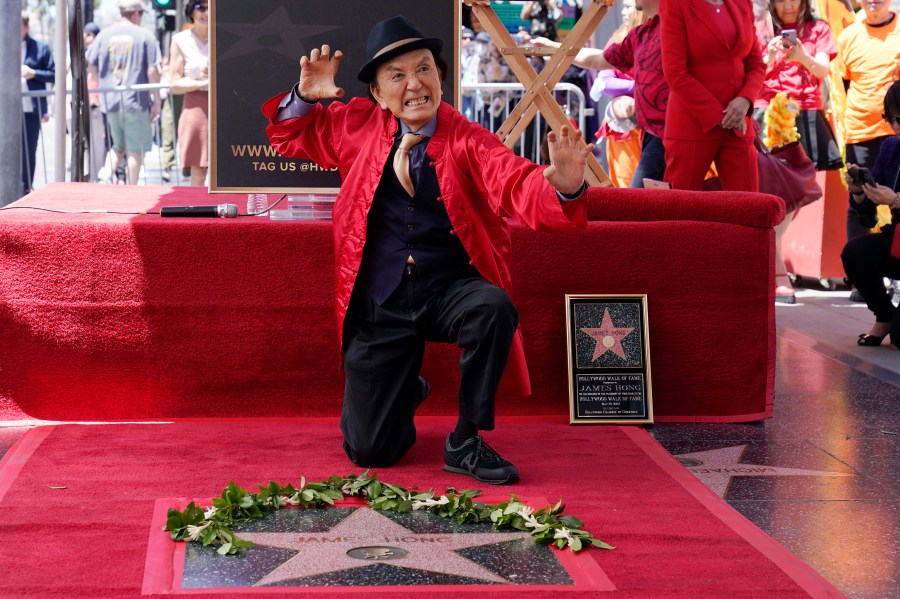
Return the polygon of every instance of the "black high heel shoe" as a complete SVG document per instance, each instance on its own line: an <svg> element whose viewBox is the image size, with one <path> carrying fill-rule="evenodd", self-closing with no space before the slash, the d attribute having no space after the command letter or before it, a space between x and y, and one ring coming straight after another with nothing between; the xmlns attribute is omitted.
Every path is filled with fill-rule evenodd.
<svg viewBox="0 0 900 599"><path fill-rule="evenodd" d="M880 346L885 337L889 334L880 335L882 336L871 335L867 333L863 333L865 334L860 334L857 342L859 346Z"/></svg>

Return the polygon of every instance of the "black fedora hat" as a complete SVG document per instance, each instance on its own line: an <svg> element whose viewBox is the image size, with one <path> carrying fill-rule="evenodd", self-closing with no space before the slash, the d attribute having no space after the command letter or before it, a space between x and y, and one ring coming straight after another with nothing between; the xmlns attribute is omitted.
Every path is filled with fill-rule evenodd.
<svg viewBox="0 0 900 599"><path fill-rule="evenodd" d="M443 47L443 41L438 38L426 38L421 30L405 17L397 16L378 22L372 29L368 37L367 46L367 63L359 70L358 79L364 83L370 83L373 79L377 67L391 58L413 50L422 49L429 49L435 54L439 54Z"/></svg>

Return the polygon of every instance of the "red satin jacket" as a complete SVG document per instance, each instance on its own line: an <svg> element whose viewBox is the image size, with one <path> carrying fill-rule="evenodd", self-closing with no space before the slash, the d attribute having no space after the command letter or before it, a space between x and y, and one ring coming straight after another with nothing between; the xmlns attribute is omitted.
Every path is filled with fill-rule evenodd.
<svg viewBox="0 0 900 599"><path fill-rule="evenodd" d="M545 168L515 155L494 134L471 122L443 101L439 107L436 134L429 140L426 152L435 167L441 195L437 200L444 203L451 222L472 263L486 280L510 292L510 237L506 217L510 217L534 229L562 230L586 227L586 202L584 198L563 204L542 174ZM270 121L267 132L272 145L283 157L311 159L324 168L338 168L342 178L342 185L334 206L333 218L338 332L342 336L344 319L361 262L366 236L367 216L400 124L393 115L368 99L354 98L348 103L333 102L327 108L319 105L307 116L275 123L274 118L284 93L266 101L262 109ZM507 370L517 388L527 395L530 389L521 336L517 330Z"/></svg>

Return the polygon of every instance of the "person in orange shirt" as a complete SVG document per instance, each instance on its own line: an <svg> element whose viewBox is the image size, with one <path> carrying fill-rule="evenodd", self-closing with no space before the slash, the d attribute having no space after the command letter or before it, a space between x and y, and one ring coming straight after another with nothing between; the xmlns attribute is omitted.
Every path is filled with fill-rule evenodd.
<svg viewBox="0 0 900 599"><path fill-rule="evenodd" d="M846 27L837 38L838 54L836 61L847 90L847 97L843 123L846 163L868 168L873 167L877 156L883 142L895 135L889 124L881 118L882 108L881 104L887 90L897 77L897 71L900 64L900 20L892 10L890 0L862 0L864 18ZM868 233L869 229L859 221L856 211L848 208L847 227L847 239L851 240Z"/></svg>
<svg viewBox="0 0 900 599"><path fill-rule="evenodd" d="M666 179L674 188L699 190L711 163L715 162L723 189L757 191L759 185L753 125L749 115L760 90L765 74L765 67L756 38L752 4L749 0L664 0L660 3L661 41L663 70L670 87L664 136L666 160Z"/></svg>

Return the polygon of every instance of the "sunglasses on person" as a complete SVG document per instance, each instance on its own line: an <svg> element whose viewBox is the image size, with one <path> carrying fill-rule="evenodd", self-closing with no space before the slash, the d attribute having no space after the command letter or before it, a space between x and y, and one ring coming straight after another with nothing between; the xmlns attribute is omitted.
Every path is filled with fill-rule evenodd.
<svg viewBox="0 0 900 599"><path fill-rule="evenodd" d="M900 116L893 116L885 114L881 114L882 118L890 124L900 126Z"/></svg>
<svg viewBox="0 0 900 599"><path fill-rule="evenodd" d="M193 6L193 10L197 10L201 12L207 12L208 10L208 5L206 4L196 4Z"/></svg>

